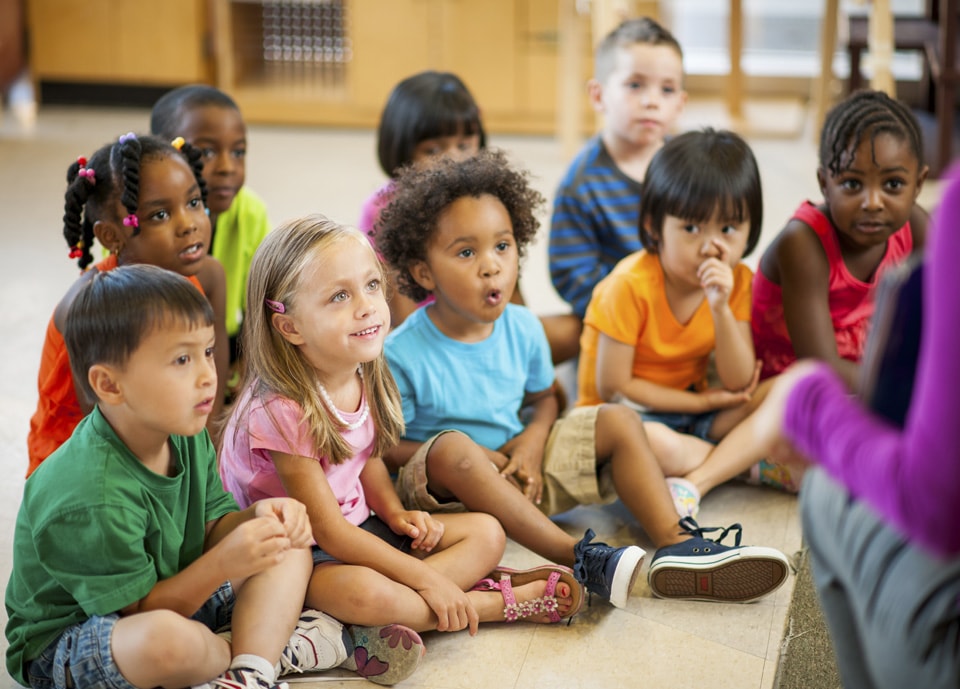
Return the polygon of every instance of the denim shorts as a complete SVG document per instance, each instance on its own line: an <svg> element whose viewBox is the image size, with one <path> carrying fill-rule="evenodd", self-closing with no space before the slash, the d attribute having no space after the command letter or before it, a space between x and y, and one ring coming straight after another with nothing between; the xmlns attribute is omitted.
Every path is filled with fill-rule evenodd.
<svg viewBox="0 0 960 689"><path fill-rule="evenodd" d="M102 616L95 616L67 628L36 658L28 665L26 675L31 687L35 689L136 689L120 672L115 663L111 649L111 639L115 625L120 618L118 613ZM232 586L226 581L192 617L214 631L218 631L230 625L235 597Z"/></svg>
<svg viewBox="0 0 960 689"><path fill-rule="evenodd" d="M372 514L358 527L374 535L404 553L410 553L412 540L407 536L395 534L383 520ZM342 562L315 544L312 548L312 554L314 566L330 562Z"/></svg>
<svg viewBox="0 0 960 689"><path fill-rule="evenodd" d="M699 414L659 412L651 412L645 411L641 412L642 419L646 422L656 422L661 423L677 432L697 437L711 443L716 444L716 441L708 436L719 411L715 410Z"/></svg>

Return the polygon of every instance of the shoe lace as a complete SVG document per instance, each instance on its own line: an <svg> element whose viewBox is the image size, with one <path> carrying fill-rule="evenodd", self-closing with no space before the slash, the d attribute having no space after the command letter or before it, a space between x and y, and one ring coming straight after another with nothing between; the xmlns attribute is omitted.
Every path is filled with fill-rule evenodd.
<svg viewBox="0 0 960 689"><path fill-rule="evenodd" d="M736 523L726 527L701 527L692 517L686 516L680 519L679 524L682 529L681 534L685 533L695 537L721 544L729 533L734 532L735 536L734 546L739 548L742 535L742 527L740 523ZM721 532L719 536L712 538L707 537L706 534L717 532Z"/></svg>
<svg viewBox="0 0 960 689"><path fill-rule="evenodd" d="M588 529L583 539L574 546L575 556L574 573L577 580L586 585L589 592L592 585L600 584L604 586L604 569L606 562L606 557L591 557L592 553L600 549L609 549L608 544L599 542L591 543L596 534L592 529Z"/></svg>

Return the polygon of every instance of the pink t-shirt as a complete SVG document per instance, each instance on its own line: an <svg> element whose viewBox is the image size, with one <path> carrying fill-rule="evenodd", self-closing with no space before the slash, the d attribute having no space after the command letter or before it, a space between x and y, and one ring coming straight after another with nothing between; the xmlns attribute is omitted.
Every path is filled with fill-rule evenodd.
<svg viewBox="0 0 960 689"><path fill-rule="evenodd" d="M356 430L343 432L343 437L356 451L355 456L336 466L315 452L312 439L301 423L303 412L297 403L277 395L268 395L265 403L259 398L250 401L250 387L237 402L236 409L241 411L232 415L223 435L223 445L219 459L219 470L225 488L233 494L242 509L261 499L287 496L270 454L274 451L316 459L320 463L345 519L356 526L369 518L370 512L359 477L373 449L375 433L373 421L370 417ZM361 411L350 413L341 410L340 414L349 423L358 421Z"/></svg>

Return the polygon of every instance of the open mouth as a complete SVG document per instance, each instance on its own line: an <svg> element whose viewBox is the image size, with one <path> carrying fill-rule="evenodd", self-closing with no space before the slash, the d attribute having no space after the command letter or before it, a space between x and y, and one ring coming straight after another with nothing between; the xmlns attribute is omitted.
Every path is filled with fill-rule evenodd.
<svg viewBox="0 0 960 689"><path fill-rule="evenodd" d="M354 333L353 334L354 337L367 338L375 337L382 327L378 325L377 326L373 326Z"/></svg>
<svg viewBox="0 0 960 689"><path fill-rule="evenodd" d="M199 243L192 244L181 251L178 255L183 259L187 261L194 261L198 260L204 256L205 252L203 243Z"/></svg>
<svg viewBox="0 0 960 689"><path fill-rule="evenodd" d="M497 289L492 290L488 291L485 297L485 301L488 305L493 306L499 305L502 301L503 295L501 291Z"/></svg>

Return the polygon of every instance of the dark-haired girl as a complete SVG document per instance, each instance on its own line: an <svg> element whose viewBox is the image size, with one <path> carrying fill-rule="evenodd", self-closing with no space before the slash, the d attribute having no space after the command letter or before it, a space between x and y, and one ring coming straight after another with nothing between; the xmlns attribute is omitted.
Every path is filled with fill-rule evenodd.
<svg viewBox="0 0 960 689"><path fill-rule="evenodd" d="M752 331L758 358L763 362L762 379L779 373L797 358L814 358L828 363L851 388L856 389L858 364L863 354L868 322L874 309L874 287L885 270L898 263L923 244L928 215L915 204L929 170L923 160L923 143L917 121L907 106L879 91L858 91L829 112L821 136L817 177L823 196L823 203L804 202L763 254L753 281Z"/></svg>
<svg viewBox="0 0 960 689"><path fill-rule="evenodd" d="M81 287L93 276L93 270L104 272L125 264L152 264L183 275L200 288L214 307L216 343L226 343L225 318L225 277L221 265L209 255L210 223L204 203L205 187L201 176L202 164L198 151L179 139L172 144L158 138L128 133L98 149L90 158L81 157L68 167L63 231L70 253L84 272L55 308L47 329L38 378L39 398L28 437L29 466L27 476L68 438L81 418L91 409L91 403L77 394L62 334L67 310ZM216 418L222 398L222 383L227 366L226 346L218 347L215 356L219 376L217 406L210 418ZM110 253L105 259L91 266L94 239Z"/></svg>

